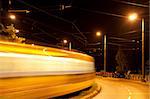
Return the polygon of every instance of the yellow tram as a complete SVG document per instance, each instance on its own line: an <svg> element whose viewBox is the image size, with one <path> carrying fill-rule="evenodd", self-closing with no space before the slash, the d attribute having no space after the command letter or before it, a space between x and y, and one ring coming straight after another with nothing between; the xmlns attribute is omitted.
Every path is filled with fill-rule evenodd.
<svg viewBox="0 0 150 99"><path fill-rule="evenodd" d="M14 99L23 99L50 98L70 93L86 88L90 86L94 83L95 72L94 59L90 56L81 53L70 51L55 48L39 46L34 45L34 46L27 44L20 44L16 43L4 42L0 41L0 98L9 99L9 98Z"/></svg>

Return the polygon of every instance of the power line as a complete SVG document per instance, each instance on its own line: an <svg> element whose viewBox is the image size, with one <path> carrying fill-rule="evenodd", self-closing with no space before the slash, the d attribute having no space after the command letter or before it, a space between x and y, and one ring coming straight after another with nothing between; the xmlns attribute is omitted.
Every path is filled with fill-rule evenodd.
<svg viewBox="0 0 150 99"><path fill-rule="evenodd" d="M68 23L72 24L75 28L81 35L84 39L85 41L86 44L87 42L87 38L86 37L74 23L61 17L59 17L55 15L53 15L47 12L46 11L36 7L23 1L24 0L17 0L17 1L26 5L32 8L44 13L50 16L63 21L67 23Z"/></svg>
<svg viewBox="0 0 150 99"><path fill-rule="evenodd" d="M111 13L101 11L93 10L82 8L75 7L73 8L77 8L83 11L94 13L107 15L110 16L118 17L122 18L126 18L127 17L122 15Z"/></svg>
<svg viewBox="0 0 150 99"><path fill-rule="evenodd" d="M118 35L125 35L132 34L137 32L139 31L132 30L134 31L130 31L125 33L121 33Z"/></svg>
<svg viewBox="0 0 150 99"><path fill-rule="evenodd" d="M82 37L78 36L73 33L69 34L71 33L66 32L52 26L48 25L46 25L34 19L28 18L26 17L25 19L29 21L33 21L35 23L33 24L38 24L47 28L52 28L52 29L61 33L67 33L67 34L72 36L76 39L81 43L84 44L84 39Z"/></svg>
<svg viewBox="0 0 150 99"><path fill-rule="evenodd" d="M109 39L122 40L120 41L132 42L132 40L128 39L121 38L115 37L109 37Z"/></svg>
<svg viewBox="0 0 150 99"><path fill-rule="evenodd" d="M113 1L125 4L130 5L136 6L139 7L143 7L148 8L150 6L147 5L136 3L124 1L118 0L111 0Z"/></svg>

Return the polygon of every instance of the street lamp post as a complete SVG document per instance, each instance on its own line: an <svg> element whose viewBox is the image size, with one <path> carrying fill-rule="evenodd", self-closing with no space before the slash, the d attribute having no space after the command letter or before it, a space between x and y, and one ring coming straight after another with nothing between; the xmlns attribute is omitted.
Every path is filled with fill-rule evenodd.
<svg viewBox="0 0 150 99"><path fill-rule="evenodd" d="M145 72L144 59L144 18L141 19L142 23L141 22L142 26L141 29L142 27L142 75L144 80L145 78ZM138 16L136 15L138 14L134 13L130 15L129 14L128 19L132 21L136 20Z"/></svg>
<svg viewBox="0 0 150 99"><path fill-rule="evenodd" d="M103 43L104 49L104 72L106 72L106 61L107 63L106 53L107 49L106 44L107 43L106 40L106 35L104 35L104 45ZM99 36L97 37L101 36L101 32L96 32L96 36Z"/></svg>
<svg viewBox="0 0 150 99"><path fill-rule="evenodd" d="M69 49L71 52L71 46L72 48L71 43L71 42L69 42Z"/></svg>
<svg viewBox="0 0 150 99"><path fill-rule="evenodd" d="M69 42L69 44L68 49L71 50L72 48L71 42ZM67 44L68 42L65 38L63 41L64 44Z"/></svg>
<svg viewBox="0 0 150 99"><path fill-rule="evenodd" d="M142 70L143 80L145 77L145 72L144 59L144 18L142 18Z"/></svg>
<svg viewBox="0 0 150 99"><path fill-rule="evenodd" d="M0 0L0 9L2 10L3 9L2 6L2 0ZM1 16L2 18L2 11L0 11L0 24L2 20Z"/></svg>
<svg viewBox="0 0 150 99"><path fill-rule="evenodd" d="M107 51L106 48L107 50L106 43L106 35L104 35L104 72L106 72L106 61L107 63L106 52Z"/></svg>

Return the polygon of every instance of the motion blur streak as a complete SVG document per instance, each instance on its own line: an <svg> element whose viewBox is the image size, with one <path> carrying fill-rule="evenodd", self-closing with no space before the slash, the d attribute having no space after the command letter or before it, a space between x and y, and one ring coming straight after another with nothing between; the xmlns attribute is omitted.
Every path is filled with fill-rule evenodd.
<svg viewBox="0 0 150 99"><path fill-rule="evenodd" d="M80 90L89 86L93 84L94 80L93 79L95 76L95 74L86 74L82 75L82 74L80 75L64 75L50 76L46 76L28 77L15 78L7 79L1 79L0 82L1 82L0 89L1 87L0 93L0 97L13 99L17 97L17 98L22 99L33 99L42 97L41 98L43 99L43 97L52 97L66 94L72 92Z"/></svg>
<svg viewBox="0 0 150 99"><path fill-rule="evenodd" d="M150 90L148 85L133 81L121 79L105 78L97 78L96 81L98 84L102 86L101 91L98 95L93 98L94 99L150 99Z"/></svg>
<svg viewBox="0 0 150 99"><path fill-rule="evenodd" d="M89 61L93 62L95 60L92 57L85 54L75 52L71 51L62 50L61 48L61 50L56 48L46 47L34 45L34 46L27 44L21 44L9 42L4 42L0 41L0 52L10 52L14 53L29 54L37 55L48 56L53 56L62 57L73 58L83 60Z"/></svg>
<svg viewBox="0 0 150 99"><path fill-rule="evenodd" d="M95 75L94 60L92 57L85 54L59 49L47 47L27 45L28 44L19 44L15 43L3 42L0 41L0 94L0 98L9 99L15 99L13 98L24 99L51 98L53 97L62 95L81 90L90 86L94 83Z"/></svg>
<svg viewBox="0 0 150 99"><path fill-rule="evenodd" d="M0 77L22 76L35 75L45 75L54 74L52 75L61 74L74 74L85 73L94 72L94 63L92 62L87 62L87 61L70 58L57 57L49 56L30 55L22 54L8 53L4 53L0 52L0 64L1 62L0 71Z"/></svg>

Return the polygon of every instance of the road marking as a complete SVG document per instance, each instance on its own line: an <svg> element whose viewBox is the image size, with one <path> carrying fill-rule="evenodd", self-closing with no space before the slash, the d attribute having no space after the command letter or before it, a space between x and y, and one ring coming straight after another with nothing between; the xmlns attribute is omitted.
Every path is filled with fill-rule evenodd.
<svg viewBox="0 0 150 99"><path fill-rule="evenodd" d="M128 99L131 99L131 96L129 96Z"/></svg>
<svg viewBox="0 0 150 99"><path fill-rule="evenodd" d="M131 98L132 93L128 87L125 87L127 90L129 94L128 99L132 99Z"/></svg>

